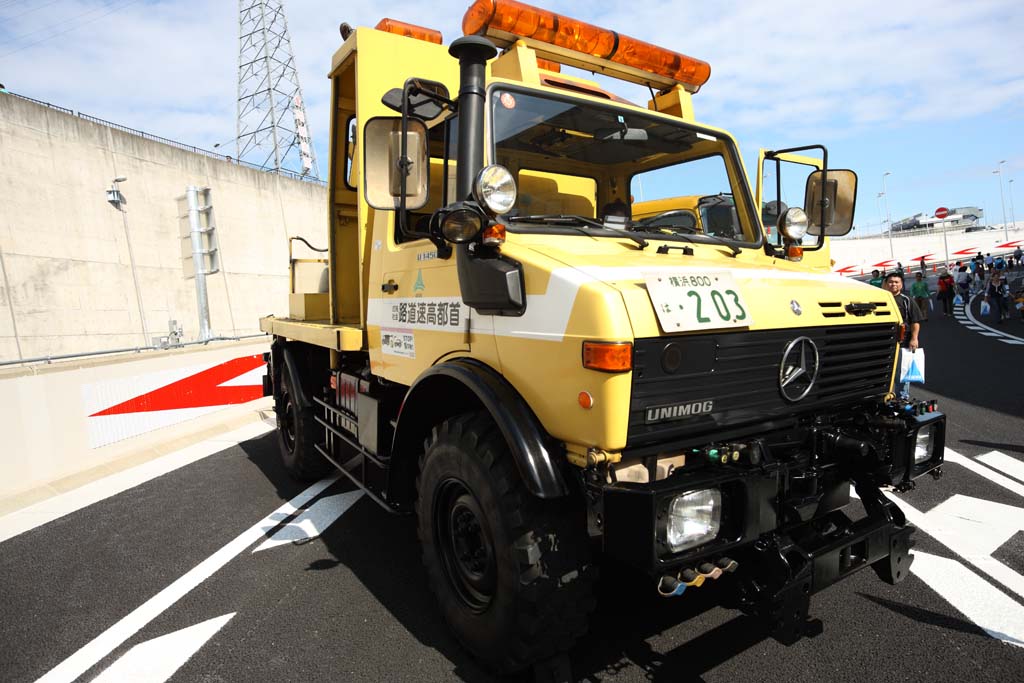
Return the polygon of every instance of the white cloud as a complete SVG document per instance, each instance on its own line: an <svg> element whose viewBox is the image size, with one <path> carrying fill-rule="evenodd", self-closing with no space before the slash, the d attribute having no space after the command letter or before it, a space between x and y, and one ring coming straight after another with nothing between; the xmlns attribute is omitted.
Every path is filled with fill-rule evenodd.
<svg viewBox="0 0 1024 683"><path fill-rule="evenodd" d="M608 7L573 0L555 2L551 8L710 61L713 77L696 99L698 117L752 138L801 139L818 130L846 136L889 122L945 121L1024 106L1024 68L1019 41L1024 32L1024 14L1013 1L974 2L913 0L897 3L877 0L808 4L796 1L700 3L688 2L626 3ZM234 1L174 2L167 0L60 0L40 3L37 10L0 0L0 78L11 90L181 141L208 147L234 137L238 38L237 5ZM286 0L286 12L314 139L320 151L326 150L329 86L325 76L340 41L337 24L372 25L385 16L442 29L448 42L459 34L462 14L469 3L380 2L340 3L335 0ZM629 86L627 96L646 102L646 92ZM31 43L74 26L78 28L36 45Z"/></svg>

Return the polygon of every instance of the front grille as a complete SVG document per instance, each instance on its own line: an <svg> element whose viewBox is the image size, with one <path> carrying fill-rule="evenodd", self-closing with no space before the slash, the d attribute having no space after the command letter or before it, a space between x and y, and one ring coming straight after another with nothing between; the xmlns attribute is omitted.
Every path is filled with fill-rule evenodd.
<svg viewBox="0 0 1024 683"><path fill-rule="evenodd" d="M664 337L636 340L627 448L644 446L770 419L794 415L823 407L880 395L888 391L896 344L896 327L890 323L776 330L729 332L683 337ZM817 346L820 366L817 378L809 393L799 402L790 402L782 396L779 386L780 365L787 345L801 335L810 338ZM706 401L714 401L709 413L651 424L646 422L648 408L682 405L694 406L693 414L702 412ZM676 347L665 354L665 348L671 345Z"/></svg>

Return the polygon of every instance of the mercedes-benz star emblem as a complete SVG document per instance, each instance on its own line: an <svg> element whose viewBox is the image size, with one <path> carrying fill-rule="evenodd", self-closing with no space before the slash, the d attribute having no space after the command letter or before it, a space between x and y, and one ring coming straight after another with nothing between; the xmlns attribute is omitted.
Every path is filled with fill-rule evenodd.
<svg viewBox="0 0 1024 683"><path fill-rule="evenodd" d="M784 398L792 402L800 401L809 393L817 377L819 369L819 357L817 347L809 337L798 337L789 343L784 352L780 366L779 379L780 390Z"/></svg>

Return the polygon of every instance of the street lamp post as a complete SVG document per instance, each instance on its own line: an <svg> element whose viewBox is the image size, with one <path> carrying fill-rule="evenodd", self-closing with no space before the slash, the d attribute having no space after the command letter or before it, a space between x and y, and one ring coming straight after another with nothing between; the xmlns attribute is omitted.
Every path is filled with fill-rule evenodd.
<svg viewBox="0 0 1024 683"><path fill-rule="evenodd" d="M1001 160L997 168L993 173L999 176L1000 197L1001 199L1002 214L1004 229L1004 237L1008 242L1008 231L1005 208L1005 204L1003 192L1003 187L1001 170L1001 166L1006 163L1006 160Z"/></svg>
<svg viewBox="0 0 1024 683"><path fill-rule="evenodd" d="M890 257L894 260L894 253L891 217L889 207L888 197L886 188L885 177L891 175L891 172L887 171L882 174L882 187L883 185L882 195L885 199L886 215L886 221L888 226L890 249Z"/></svg>
<svg viewBox="0 0 1024 683"><path fill-rule="evenodd" d="M880 236L883 234L884 222L881 211L881 199L884 195L884 193L880 192L876 196L876 209L878 216L879 220L880 232L879 231Z"/></svg>
<svg viewBox="0 0 1024 683"><path fill-rule="evenodd" d="M1014 226L1016 231L1016 225L1014 204L1013 197L1013 184L1015 179L1008 179L1008 192L1010 200L1011 208L1011 222Z"/></svg>

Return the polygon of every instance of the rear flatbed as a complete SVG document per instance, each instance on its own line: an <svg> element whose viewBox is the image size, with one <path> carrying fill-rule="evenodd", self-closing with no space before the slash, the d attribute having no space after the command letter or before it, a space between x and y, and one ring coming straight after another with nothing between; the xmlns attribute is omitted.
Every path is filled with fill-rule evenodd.
<svg viewBox="0 0 1024 683"><path fill-rule="evenodd" d="M292 340L304 342L337 351L358 351L364 348L364 329L358 326L333 324L326 320L301 320L268 316L260 319L260 329L270 334Z"/></svg>

